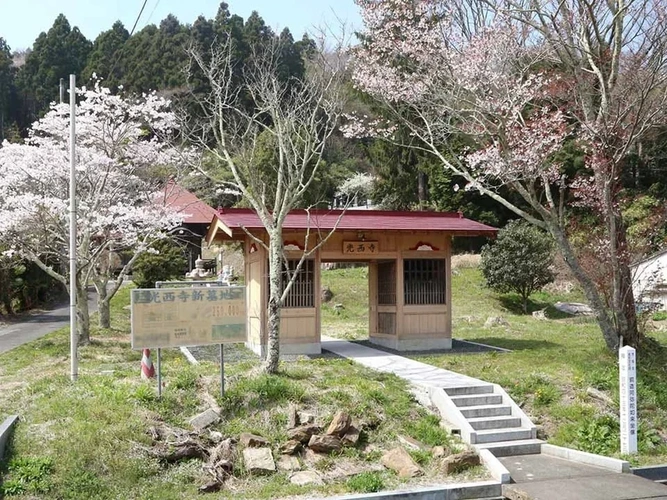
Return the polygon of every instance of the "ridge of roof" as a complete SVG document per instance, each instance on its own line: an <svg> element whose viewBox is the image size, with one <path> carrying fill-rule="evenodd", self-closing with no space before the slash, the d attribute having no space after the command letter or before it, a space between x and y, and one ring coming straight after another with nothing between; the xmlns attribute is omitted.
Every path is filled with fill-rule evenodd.
<svg viewBox="0 0 667 500"><path fill-rule="evenodd" d="M352 213L356 216L367 215L370 217L377 216L401 216L408 215L412 217L416 216L421 217L440 217L457 218L461 219L465 217L462 212L413 211L381 210L356 209L353 207L345 210L337 209L295 209L290 211L288 215L333 215L343 215ZM251 208L219 208L217 211L218 215L231 214L256 214L255 210Z"/></svg>

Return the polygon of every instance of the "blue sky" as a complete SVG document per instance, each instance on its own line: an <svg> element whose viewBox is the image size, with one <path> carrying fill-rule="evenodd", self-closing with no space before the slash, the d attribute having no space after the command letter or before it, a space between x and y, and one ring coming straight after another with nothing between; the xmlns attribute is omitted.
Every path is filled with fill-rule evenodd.
<svg viewBox="0 0 667 500"><path fill-rule="evenodd" d="M30 47L40 32L48 30L59 13L65 14L72 26L78 26L85 36L92 40L102 31L109 29L116 20L121 20L130 31L144 0L0 0L0 37L4 38L13 50ZM295 38L300 38L303 32L326 21L337 26L336 16L358 28L361 24L357 8L353 0L227 0L231 12L245 18L256 9L270 27L277 28L289 27ZM191 23L201 14L208 18L214 18L221 0L149 0L137 27L137 31L149 23L157 23L169 13L174 13L182 23Z"/></svg>

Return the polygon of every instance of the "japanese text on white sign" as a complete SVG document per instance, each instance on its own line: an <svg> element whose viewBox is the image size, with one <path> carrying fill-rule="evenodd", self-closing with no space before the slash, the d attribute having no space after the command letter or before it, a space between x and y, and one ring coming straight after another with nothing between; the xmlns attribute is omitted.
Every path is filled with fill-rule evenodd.
<svg viewBox="0 0 667 500"><path fill-rule="evenodd" d="M132 289L131 302L132 318L132 349L172 347L245 342L247 338L246 331L246 312L245 287L194 287L188 288Z"/></svg>
<svg viewBox="0 0 667 500"><path fill-rule="evenodd" d="M628 454L637 452L637 433L638 429L636 387L637 383L636 374L636 353L635 349L629 346L619 349L619 372L620 412L620 427L621 453Z"/></svg>

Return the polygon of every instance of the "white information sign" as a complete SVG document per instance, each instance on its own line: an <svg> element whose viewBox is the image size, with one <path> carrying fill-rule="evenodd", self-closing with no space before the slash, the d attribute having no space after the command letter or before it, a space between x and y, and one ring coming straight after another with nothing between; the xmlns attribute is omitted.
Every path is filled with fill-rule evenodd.
<svg viewBox="0 0 667 500"><path fill-rule="evenodd" d="M245 287L202 287L192 287L149 289L134 289L131 294L131 325L133 349L205 345L243 342L247 341L246 328L246 312Z"/></svg>
<svg viewBox="0 0 667 500"><path fill-rule="evenodd" d="M619 377L620 407L620 431L621 453L630 454L637 452L637 435L638 427L636 385L637 387L636 370L636 353L635 349L629 346L619 349Z"/></svg>

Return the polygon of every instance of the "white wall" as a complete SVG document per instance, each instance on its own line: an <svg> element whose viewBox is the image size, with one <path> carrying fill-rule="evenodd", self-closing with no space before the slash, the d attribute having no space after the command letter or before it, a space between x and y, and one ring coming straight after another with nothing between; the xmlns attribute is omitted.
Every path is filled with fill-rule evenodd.
<svg viewBox="0 0 667 500"><path fill-rule="evenodd" d="M667 309L667 253L663 253L655 256L632 267L633 285L633 293L636 302L659 302L661 305L661 309Z"/></svg>

